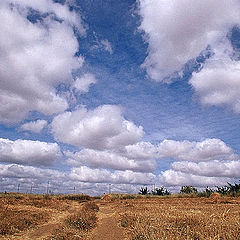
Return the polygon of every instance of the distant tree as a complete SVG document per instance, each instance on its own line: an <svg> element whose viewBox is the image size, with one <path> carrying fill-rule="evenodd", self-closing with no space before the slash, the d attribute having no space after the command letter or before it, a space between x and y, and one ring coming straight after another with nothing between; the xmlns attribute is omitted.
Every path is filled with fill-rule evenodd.
<svg viewBox="0 0 240 240"><path fill-rule="evenodd" d="M227 183L227 185L226 186L218 187L217 185L216 189L217 187L216 192L217 192L223 195L230 195L235 196L240 193L240 184L235 183L233 184Z"/></svg>
<svg viewBox="0 0 240 240"><path fill-rule="evenodd" d="M228 190L230 194L234 196L238 194L240 191L240 184L234 183L234 185L229 183L226 184L228 184L227 188L228 186Z"/></svg>
<svg viewBox="0 0 240 240"><path fill-rule="evenodd" d="M198 192L196 188L192 186L182 186L180 190L180 193L186 194L197 193Z"/></svg>
<svg viewBox="0 0 240 240"><path fill-rule="evenodd" d="M207 197L208 197L215 191L212 189L207 186L204 191Z"/></svg>
<svg viewBox="0 0 240 240"><path fill-rule="evenodd" d="M152 193L153 195L157 195L161 196L170 195L171 194L170 191L169 191L163 187L159 187L161 188L156 188L154 192L153 190Z"/></svg>
<svg viewBox="0 0 240 240"><path fill-rule="evenodd" d="M230 193L230 189L229 186L220 186L222 187L216 186L217 190L216 188L216 192L222 194L222 195L226 195Z"/></svg>
<svg viewBox="0 0 240 240"><path fill-rule="evenodd" d="M214 193L214 190L210 188L208 186L202 191L197 193L199 194L196 194L200 197L210 197L211 194Z"/></svg>
<svg viewBox="0 0 240 240"><path fill-rule="evenodd" d="M148 188L146 187L141 187L140 191L139 189L139 194L144 195L150 194L149 193Z"/></svg>

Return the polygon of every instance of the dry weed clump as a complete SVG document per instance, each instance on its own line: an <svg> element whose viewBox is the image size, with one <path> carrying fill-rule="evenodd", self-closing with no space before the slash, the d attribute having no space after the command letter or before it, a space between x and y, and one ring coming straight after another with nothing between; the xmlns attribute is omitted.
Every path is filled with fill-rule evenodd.
<svg viewBox="0 0 240 240"><path fill-rule="evenodd" d="M74 208L78 209L81 207L80 202L85 202L82 208L82 210L67 218L64 223L60 222L59 225L59 229L48 239L85 239L86 232L95 226L97 221L96 213L99 209L97 205L93 202L88 202L91 198L87 195L82 194L66 195L55 195L27 194L10 193L6 194L0 194L0 237L4 235L23 234L26 229L33 228L37 225L45 223L50 219L51 214L55 214L58 216L63 210L68 214L73 211Z"/></svg>
<svg viewBox="0 0 240 240"><path fill-rule="evenodd" d="M124 207L119 208L119 211L123 213L120 219L120 225L125 229L126 239L138 240L173 239L179 240L192 239L198 240L215 239L240 239L240 208L239 204L210 204L206 202L206 199L194 198L178 199L174 198L164 199L132 200L133 207L131 209Z"/></svg>
<svg viewBox="0 0 240 240"><path fill-rule="evenodd" d="M55 233L51 236L44 239L45 240L77 240L81 240L86 239L86 234L83 232L73 228L69 226L63 225L61 226L55 230Z"/></svg>
<svg viewBox="0 0 240 240"><path fill-rule="evenodd" d="M97 204L93 202L88 202L84 204L82 210L85 211L93 211L98 212L99 210L99 208Z"/></svg>
<svg viewBox="0 0 240 240"><path fill-rule="evenodd" d="M97 219L95 215L89 212L84 211L79 213L78 213L71 216L67 219L67 224L72 227L81 230L87 230L91 229L96 226L96 223Z"/></svg>
<svg viewBox="0 0 240 240"><path fill-rule="evenodd" d="M32 206L38 208L44 208L60 210L65 210L67 207L67 201L63 202L59 200L54 196L43 195L25 194L26 195L20 194L8 194L4 196L0 196L0 201L2 201L6 202L11 205L16 206Z"/></svg>
<svg viewBox="0 0 240 240"><path fill-rule="evenodd" d="M72 227L77 229L86 231L91 229L95 227L97 222L96 211L100 210L99 209L98 206L94 203L88 203L84 205L81 211L75 214L70 216L66 221L67 224Z"/></svg>
<svg viewBox="0 0 240 240"><path fill-rule="evenodd" d="M59 228L55 231L53 235L47 238L46 240L79 240L83 239L86 240L87 238L87 233L96 226L97 222L96 212L100 209L99 208L94 202L88 202L83 205L82 210L77 213L70 215Z"/></svg>
<svg viewBox="0 0 240 240"><path fill-rule="evenodd" d="M56 199L58 198L53 197L51 198L44 198L40 199L36 198L25 199L24 202L22 199L21 204L23 205L27 205L32 206L38 208L44 208L60 210L60 211L67 210L69 207L69 203L66 201L63 202L63 201Z"/></svg>
<svg viewBox="0 0 240 240"><path fill-rule="evenodd" d="M112 202L117 198L112 197L114 196L112 195L108 194L110 195L105 195L100 199L106 202Z"/></svg>
<svg viewBox="0 0 240 240"><path fill-rule="evenodd" d="M59 195L57 198L57 199L62 200L71 200L75 201L82 202L90 201L91 199L92 198L88 195L84 194L70 194L68 195Z"/></svg>
<svg viewBox="0 0 240 240"><path fill-rule="evenodd" d="M49 217L48 213L40 212L23 210L19 210L13 209L10 208L8 202L7 204L2 201L0 203L0 235L4 235L13 234L17 232L22 231L34 226L41 224L46 221Z"/></svg>

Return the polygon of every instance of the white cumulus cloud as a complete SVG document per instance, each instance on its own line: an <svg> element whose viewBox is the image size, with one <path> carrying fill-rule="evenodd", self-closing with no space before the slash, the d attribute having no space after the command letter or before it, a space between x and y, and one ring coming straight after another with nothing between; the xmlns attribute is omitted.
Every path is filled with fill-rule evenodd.
<svg viewBox="0 0 240 240"><path fill-rule="evenodd" d="M240 88L240 79L239 75L240 71L240 62L233 59L234 52L227 39L224 44L219 44L214 50L215 53L214 56L207 60L203 68L200 72L194 73L192 77L189 82L193 87L200 100L203 105L210 105L231 108L234 112L240 113L240 98L239 94Z"/></svg>
<svg viewBox="0 0 240 240"><path fill-rule="evenodd" d="M236 24L240 22L240 17L239 12L240 6L238 0L188 0L139 0L139 14L141 17L141 22L140 29L145 32L145 39L149 45L148 48L148 55L143 65L146 69L149 76L156 81L170 81L166 77L182 69L183 65L189 60L196 57L209 45L216 43L217 40L225 36L230 29Z"/></svg>
<svg viewBox="0 0 240 240"><path fill-rule="evenodd" d="M94 77L96 76L90 73L87 73L82 76L77 78L76 79L74 83L73 86L76 90L78 92L83 93L88 92L91 85L96 83L97 81L96 77Z"/></svg>
<svg viewBox="0 0 240 240"><path fill-rule="evenodd" d="M0 162L16 163L21 164L39 166L51 166L57 160L61 157L60 147L55 143L50 143L37 141L25 140L20 139L13 141L8 139L0 138Z"/></svg>
<svg viewBox="0 0 240 240"><path fill-rule="evenodd" d="M125 119L122 115L122 111L120 107L112 105L103 105L92 110L88 110L83 107L75 111L71 112L66 112L59 115L54 118L51 124L53 134L55 139L62 142L80 147L82 147L99 150L110 149L114 149L136 143L141 139L144 133L141 126L137 126L133 123Z"/></svg>
<svg viewBox="0 0 240 240"><path fill-rule="evenodd" d="M182 141L166 140L158 144L157 149L157 154L159 158L173 158L178 160L195 162L215 160L232 160L237 157L234 153L232 149L219 139L206 139L205 141L199 142Z"/></svg>
<svg viewBox="0 0 240 240"><path fill-rule="evenodd" d="M120 170L129 170L143 172L151 172L155 170L156 168L156 163L154 159L146 159L143 161L139 161L139 159L133 159L123 156L119 153L114 152L110 151L100 151L89 149L83 149L82 151L74 153L68 152L64 153L69 159L68 158L68 163L74 166L88 166L92 168L104 168Z"/></svg>
<svg viewBox="0 0 240 240"><path fill-rule="evenodd" d="M163 185L168 186L181 186L190 185L198 187L205 187L210 186L208 187L222 186L227 184L227 182L231 182L233 178L223 177L210 177L195 175L190 173L186 173L178 171L175 171L171 169L165 171L159 176L161 181Z"/></svg>
<svg viewBox="0 0 240 240"><path fill-rule="evenodd" d="M185 173L190 173L195 175L213 177L224 177L239 178L240 176L240 161L219 161L215 160L217 161L203 162L196 163L192 162L174 162L172 165L172 169L176 171L179 171Z"/></svg>
<svg viewBox="0 0 240 240"><path fill-rule="evenodd" d="M150 173L146 173L134 172L129 170L123 171L118 171L112 172L102 169L92 169L85 166L83 166L79 168L73 168L69 176L72 180L101 183L106 182L106 183L127 184L149 184L154 183L154 180L156 180L156 176L154 174Z"/></svg>
<svg viewBox="0 0 240 240"><path fill-rule="evenodd" d="M0 27L1 31L0 42L0 63L0 76L1 80L0 85L0 105L2 106L0 110L0 122L5 123L10 123L22 120L26 117L29 111L34 110L49 115L64 111L68 106L66 99L57 93L56 88L60 83L71 83L72 79L72 70L81 67L83 60L81 57L75 57L75 54L78 50L78 42L73 31L73 23L81 27L81 21L74 12L70 12L67 5L63 5L55 3L50 0L38 1L25 1L9 0L0 2ZM34 23L28 20L29 7L40 12L40 14L45 14L41 21ZM62 21L56 21L57 18Z"/></svg>
<svg viewBox="0 0 240 240"><path fill-rule="evenodd" d="M47 126L48 123L46 122L48 121L42 120L39 119L39 120L28 122L24 124L19 128L24 131L29 131L37 133L40 133L43 129L43 128Z"/></svg>

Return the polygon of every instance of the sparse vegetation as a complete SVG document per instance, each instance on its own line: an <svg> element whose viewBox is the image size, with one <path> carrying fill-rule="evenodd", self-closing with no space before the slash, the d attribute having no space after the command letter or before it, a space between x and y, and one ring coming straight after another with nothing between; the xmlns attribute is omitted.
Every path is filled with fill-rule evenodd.
<svg viewBox="0 0 240 240"><path fill-rule="evenodd" d="M233 184L227 183L227 185L222 187L217 187L216 193L217 192L223 195L235 196L239 196L240 194L240 184L235 183Z"/></svg>
<svg viewBox="0 0 240 240"><path fill-rule="evenodd" d="M174 240L196 239L200 240L211 239L240 239L240 229L239 220L240 222L239 207L240 199L237 200L229 198L227 202L223 199L221 202L217 202L208 198L171 198L162 198L140 199L132 201L130 206L124 206L119 209L121 216L119 224L125 232L126 239L134 240L138 239L155 240L159 239L163 240L167 239Z"/></svg>
<svg viewBox="0 0 240 240"><path fill-rule="evenodd" d="M14 193L4 194L0 194L0 238L4 236L7 240L9 235L25 236L30 228L39 232L42 228L44 233L47 225L46 222L50 224L50 232L42 239L47 240L68 240L91 239L91 233L94 228L102 225L98 223L98 215L99 207L107 207L107 211L113 211L119 213L111 215L112 218L116 216L119 222L119 227L125 234L126 239L132 240L143 239L151 240L160 239L177 239L181 240L190 239L196 239L200 240L211 239L240 239L240 217L239 213L240 209L239 184L228 184L227 186L221 187L216 187L215 191L207 187L202 191L196 192L195 188L191 186L185 186L180 189L185 193L173 194L169 195L169 191L163 187L155 189L154 193L150 194L147 187L142 188L144 195L140 194L113 194L104 196L111 196L112 201L106 201L103 199L99 199L91 201L92 198L87 195L78 194L72 195L50 195L18 194ZM51 223L53 215L56 222ZM61 217L56 220L56 215Z"/></svg>
<svg viewBox="0 0 240 240"><path fill-rule="evenodd" d="M180 193L185 194L190 194L197 193L198 192L196 188L192 186L182 186L180 190Z"/></svg>
<svg viewBox="0 0 240 240"><path fill-rule="evenodd" d="M14 199L2 198L0 200L0 235L4 235L13 234L17 232L22 231L40 224L44 222L49 218L49 214L46 212L41 212L35 209L30 210L16 209L12 207L12 204L17 202L12 200Z"/></svg>
<svg viewBox="0 0 240 240"><path fill-rule="evenodd" d="M156 188L155 191L152 192L153 195L164 196L170 195L171 194L170 191L169 191L163 187L159 187L161 188Z"/></svg>
<svg viewBox="0 0 240 240"><path fill-rule="evenodd" d="M60 200L71 200L81 202L85 202L91 200L91 197L89 195L83 194L70 194L68 195L59 195L57 198Z"/></svg>
<svg viewBox="0 0 240 240"><path fill-rule="evenodd" d="M86 202L88 203L84 203L83 207L76 213L72 214L64 220L64 221L47 240L69 240L69 239L73 240L86 239L87 237L87 232L96 227L97 221L96 213L99 211L99 207L93 202Z"/></svg>
<svg viewBox="0 0 240 240"><path fill-rule="evenodd" d="M63 231L56 231L55 234L47 239L69 239L72 233L71 239L83 239L78 236L82 236L81 229L91 229L96 223L96 213L98 210L98 206L92 202L86 202L81 208L80 202L84 201L84 202L91 198L87 195L80 194L78 195L48 195L26 194L9 193L7 194L0 194L0 236L9 235L14 235L12 234L23 232L30 228L34 228L39 225L46 223L47 221L51 221L51 214L57 214L68 213L68 211L74 204L80 208L75 214L69 213L69 217L65 220L65 224L59 223L59 227L57 227ZM85 222L82 226L80 221ZM63 237L66 233L66 238ZM67 224L68 220L70 224ZM60 237L62 233L62 238Z"/></svg>
<svg viewBox="0 0 240 240"><path fill-rule="evenodd" d="M149 193L149 191L147 187L141 187L139 191L139 194L144 195L150 194Z"/></svg>
<svg viewBox="0 0 240 240"><path fill-rule="evenodd" d="M88 210L84 210L79 212L75 214L70 216L66 221L67 224L71 227L75 228L79 230L85 230L83 231L89 230L95 227L96 225L97 220L96 213L90 209Z"/></svg>

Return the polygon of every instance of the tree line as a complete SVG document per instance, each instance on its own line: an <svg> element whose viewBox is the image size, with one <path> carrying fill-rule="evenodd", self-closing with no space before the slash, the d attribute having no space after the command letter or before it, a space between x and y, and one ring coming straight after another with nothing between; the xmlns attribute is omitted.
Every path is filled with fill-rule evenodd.
<svg viewBox="0 0 240 240"><path fill-rule="evenodd" d="M227 183L227 185L219 187L220 186L216 186L213 190L213 188L206 187L204 190L200 191L198 191L198 189L194 187L189 185L187 186L182 186L180 189L180 194L195 194L199 196L203 196L209 197L212 193L216 192L222 195L237 196L239 196L240 194L240 184L234 183L235 184ZM149 187L141 187L139 191L139 194L144 195L153 195L164 196L171 195L171 193L167 188L163 187L157 188L153 188L155 189L151 191L147 188Z"/></svg>

